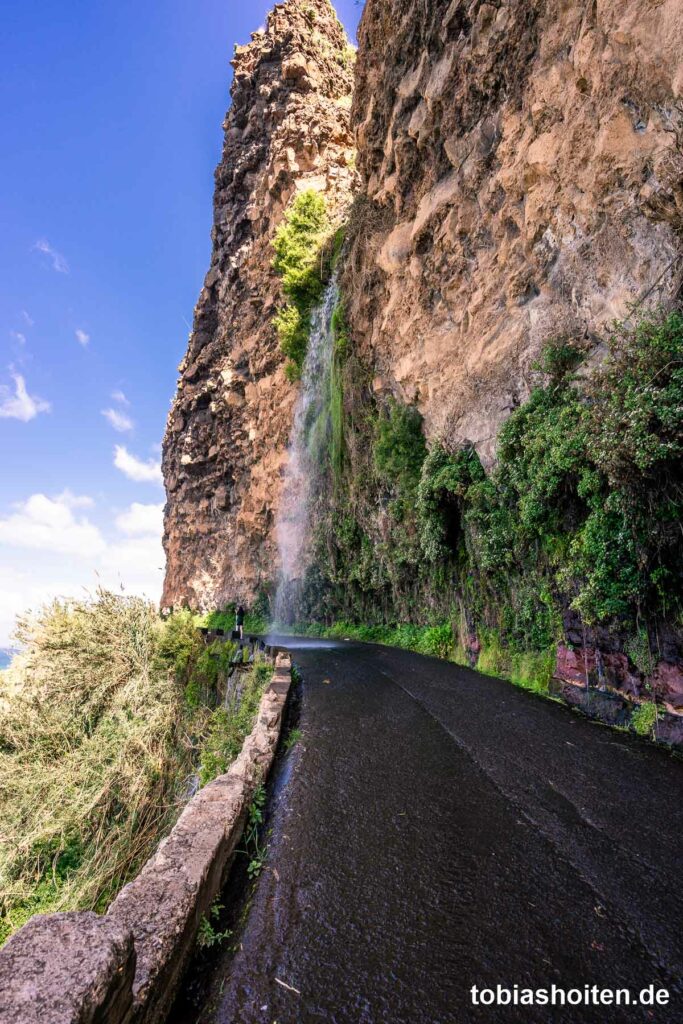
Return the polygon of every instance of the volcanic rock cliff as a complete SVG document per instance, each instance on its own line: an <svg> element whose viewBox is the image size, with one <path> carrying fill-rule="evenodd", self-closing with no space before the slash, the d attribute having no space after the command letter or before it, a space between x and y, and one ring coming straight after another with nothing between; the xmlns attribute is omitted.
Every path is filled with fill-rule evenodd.
<svg viewBox="0 0 683 1024"><path fill-rule="evenodd" d="M384 623L442 624L452 654L508 676L513 659L528 655L549 674L574 684L608 686L640 702L655 693L673 710L683 707L683 637L680 627L683 427L680 368L683 345L683 10L679 0L497 0L368 0L361 20L353 97L348 43L327 0L288 0L235 56L235 80L215 198L214 249L165 439L167 577L163 603L215 607L234 599L251 602L260 588L271 591L279 572L275 528L297 387L288 382L272 319L284 297L272 267L273 237L296 190L321 190L331 215L347 222L326 387L326 413L303 442L319 461L315 507L310 509L310 559L296 616ZM556 361L539 386L538 360L554 348ZM504 423L513 428L510 443L498 445Z"/></svg>
<svg viewBox="0 0 683 1024"><path fill-rule="evenodd" d="M683 221L683 8L678 0L479 2L475 0L369 0L361 23L353 115L366 208L362 227L355 239L346 285L354 335L375 367L375 388L417 405L425 419L426 433L451 443L473 441L486 465L492 462L496 432L512 408L528 395L529 370L544 340L555 335L596 339L613 319L625 317L635 302L667 300L680 285L681 225Z"/></svg>
<svg viewBox="0 0 683 1024"><path fill-rule="evenodd" d="M276 576L277 554L273 527L296 390L287 380L272 318L282 302L280 282L272 268L272 240L289 201L298 190L313 189L323 194L332 219L346 206L354 176L350 124L353 52L328 0L289 0L273 9L264 29L253 34L249 45L235 47L231 108L226 116L223 155L216 172L212 260L196 308L187 354L181 364L177 394L169 416L163 449L163 469L168 498L165 516L166 578L162 605L216 607L231 600L252 601L260 583Z"/></svg>

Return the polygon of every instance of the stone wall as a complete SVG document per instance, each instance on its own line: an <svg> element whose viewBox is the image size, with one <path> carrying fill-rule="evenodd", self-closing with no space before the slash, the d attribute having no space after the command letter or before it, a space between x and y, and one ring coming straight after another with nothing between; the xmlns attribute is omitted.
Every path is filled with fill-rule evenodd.
<svg viewBox="0 0 683 1024"><path fill-rule="evenodd" d="M188 804L171 832L136 878L124 888L102 918L90 911L36 916L9 940L0 953L0 1024L156 1024L164 1020L193 949L200 923L223 886L242 832L254 791L270 770L279 739L291 678L291 659L284 652L277 655L274 675L261 700L255 726L227 773L205 786Z"/></svg>

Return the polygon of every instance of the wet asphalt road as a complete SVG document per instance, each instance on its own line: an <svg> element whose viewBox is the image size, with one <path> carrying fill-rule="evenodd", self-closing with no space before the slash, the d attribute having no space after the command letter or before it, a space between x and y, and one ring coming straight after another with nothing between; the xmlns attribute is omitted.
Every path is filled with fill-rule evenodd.
<svg viewBox="0 0 683 1024"><path fill-rule="evenodd" d="M376 646L288 640L303 677L301 721L303 739L279 767L268 860L253 900L237 955L219 960L204 1019L229 1024L317 1023L429 1024L476 1021L681 1021L683 1008L679 987L683 961L681 859L683 765L666 753L497 681L437 660ZM671 990L669 1007L476 1007L471 1002L471 986L628 988L635 994L651 982Z"/></svg>

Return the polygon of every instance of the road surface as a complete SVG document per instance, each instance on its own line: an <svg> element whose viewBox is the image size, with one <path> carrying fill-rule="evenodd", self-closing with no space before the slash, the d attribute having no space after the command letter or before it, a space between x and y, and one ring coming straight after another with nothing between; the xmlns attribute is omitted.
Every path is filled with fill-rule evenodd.
<svg viewBox="0 0 683 1024"><path fill-rule="evenodd" d="M268 858L250 908L237 955L219 958L201 1019L222 1024L366 1024L462 1024L469 1021L683 1021L680 981L683 961L681 859L683 764L669 754L501 682L438 660L378 646L287 639L303 678L300 742L280 765ZM628 989L634 999L650 984L669 990L667 1006L485 1006L473 1004L471 988L552 988Z"/></svg>

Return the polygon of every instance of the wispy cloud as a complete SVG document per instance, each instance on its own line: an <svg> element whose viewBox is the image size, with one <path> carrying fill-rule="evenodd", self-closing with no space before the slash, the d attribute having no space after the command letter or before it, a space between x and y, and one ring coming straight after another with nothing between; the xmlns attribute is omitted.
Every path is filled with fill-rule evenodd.
<svg viewBox="0 0 683 1024"><path fill-rule="evenodd" d="M133 502L127 510L116 518L116 526L121 532L130 536L147 535L160 536L163 529L163 503L155 504L145 504Z"/></svg>
<svg viewBox="0 0 683 1024"><path fill-rule="evenodd" d="M22 332L11 330L10 335L17 343L23 346L26 342L26 336Z"/></svg>
<svg viewBox="0 0 683 1024"><path fill-rule="evenodd" d="M112 400L126 406L130 406L130 403L124 392L120 390L114 390L111 394Z"/></svg>
<svg viewBox="0 0 683 1024"><path fill-rule="evenodd" d="M37 251L49 257L52 267L57 273L69 274L69 266L64 256L52 247L45 238L37 240L33 248Z"/></svg>
<svg viewBox="0 0 683 1024"><path fill-rule="evenodd" d="M111 408L102 409L102 414L116 431L122 433L132 431L134 427L134 422L129 416L119 410Z"/></svg>
<svg viewBox="0 0 683 1024"><path fill-rule="evenodd" d="M29 327L35 326L35 321L26 310L21 310L21 316L25 324Z"/></svg>
<svg viewBox="0 0 683 1024"><path fill-rule="evenodd" d="M152 483L161 485L163 482L160 462L153 460L144 461L131 454L123 445L116 445L114 451L114 465L131 480L138 482Z"/></svg>
<svg viewBox="0 0 683 1024"><path fill-rule="evenodd" d="M75 495L69 488L65 488L54 500L65 505L70 509L79 508L93 507L95 503L91 497L86 495Z"/></svg>
<svg viewBox="0 0 683 1024"><path fill-rule="evenodd" d="M80 328L75 330L75 336L78 342L82 347L86 347L90 341L90 335L86 332Z"/></svg>
<svg viewBox="0 0 683 1024"><path fill-rule="evenodd" d="M14 394L8 385L0 385L0 419L17 419L23 422L27 422L33 419L42 412L48 412L52 409L50 403L28 393L24 377L19 374L11 374L14 381Z"/></svg>

